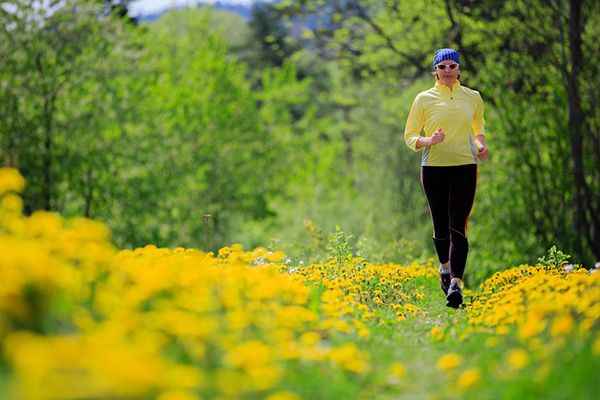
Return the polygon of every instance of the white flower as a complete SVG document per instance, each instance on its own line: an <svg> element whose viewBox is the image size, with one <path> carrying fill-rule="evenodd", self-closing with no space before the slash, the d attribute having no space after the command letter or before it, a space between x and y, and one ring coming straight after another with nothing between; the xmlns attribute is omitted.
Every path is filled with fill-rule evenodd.
<svg viewBox="0 0 600 400"><path fill-rule="evenodd" d="M568 273L572 272L574 269L574 265L572 264L566 264L564 267L565 271Z"/></svg>

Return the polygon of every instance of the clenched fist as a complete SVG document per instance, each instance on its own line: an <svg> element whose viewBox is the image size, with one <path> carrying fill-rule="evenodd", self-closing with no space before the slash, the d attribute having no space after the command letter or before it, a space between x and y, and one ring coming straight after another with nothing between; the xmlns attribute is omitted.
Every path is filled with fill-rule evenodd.
<svg viewBox="0 0 600 400"><path fill-rule="evenodd" d="M479 160L483 160L482 161L487 159L489 155L489 151L487 147L483 146L482 146L478 148L478 151L476 155Z"/></svg>
<svg viewBox="0 0 600 400"><path fill-rule="evenodd" d="M440 128L435 132L433 133L431 137L427 138L429 139L429 146L432 146L438 143L439 143L443 142L445 138L445 134L443 133L441 128Z"/></svg>

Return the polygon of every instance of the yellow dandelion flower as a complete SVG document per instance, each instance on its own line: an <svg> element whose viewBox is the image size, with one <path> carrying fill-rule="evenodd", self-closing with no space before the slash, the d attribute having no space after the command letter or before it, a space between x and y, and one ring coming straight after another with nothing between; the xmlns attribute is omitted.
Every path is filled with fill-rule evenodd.
<svg viewBox="0 0 600 400"><path fill-rule="evenodd" d="M218 253L221 258L227 258L231 253L231 249L228 247L224 247L220 249L219 249Z"/></svg>
<svg viewBox="0 0 600 400"><path fill-rule="evenodd" d="M556 319L553 324L551 330L551 334L553 337L565 335L569 334L573 330L574 324L574 319L569 315L565 315Z"/></svg>
<svg viewBox="0 0 600 400"><path fill-rule="evenodd" d="M321 339L321 335L319 333L312 331L308 332L306 332L301 335L299 341L303 344L310 346L317 344Z"/></svg>
<svg viewBox="0 0 600 400"><path fill-rule="evenodd" d="M244 385L244 375L236 371L225 369L221 369L216 372L215 377L215 382L218 389L224 394L231 396L237 396L241 397L245 390Z"/></svg>
<svg viewBox="0 0 600 400"><path fill-rule="evenodd" d="M421 310L420 308L412 304L408 303L404 305L404 308L405 312L415 314L420 312Z"/></svg>
<svg viewBox="0 0 600 400"><path fill-rule="evenodd" d="M252 340L241 344L229 350L228 354L226 356L225 360L227 364L236 367L240 367L246 370L251 370L259 366L269 364L273 358L273 350L265 344L256 340Z"/></svg>
<svg viewBox="0 0 600 400"><path fill-rule="evenodd" d="M19 214L22 212L24 205L23 201L20 196L12 193L8 193L3 196L0 201L0 210L14 214Z"/></svg>
<svg viewBox="0 0 600 400"><path fill-rule="evenodd" d="M438 360L437 364L437 368L440 370L448 370L456 368L461 364L461 358L459 354L455 353L449 353L444 355Z"/></svg>
<svg viewBox="0 0 600 400"><path fill-rule="evenodd" d="M239 243L235 243L231 245L231 250L234 252L242 252L243 250L243 245Z"/></svg>
<svg viewBox="0 0 600 400"><path fill-rule="evenodd" d="M285 258L285 253L281 251L274 251L268 255L268 259L273 262L279 262Z"/></svg>
<svg viewBox="0 0 600 400"><path fill-rule="evenodd" d="M496 334L504 336L509 334L510 330L508 326L504 325L498 325L496 329Z"/></svg>
<svg viewBox="0 0 600 400"><path fill-rule="evenodd" d="M268 396L265 400L301 400L300 396L292 392L286 391L281 391L272 394Z"/></svg>
<svg viewBox="0 0 600 400"><path fill-rule="evenodd" d="M252 389L259 390L264 390L269 389L275 387L277 383L280 379L283 372L281 367L274 364L268 365L262 365L255 367L250 370L246 370L246 375L249 379L248 382L251 386Z"/></svg>
<svg viewBox="0 0 600 400"><path fill-rule="evenodd" d="M396 378L401 378L405 376L406 374L406 368L404 364L400 362L393 362L389 367L389 373L391 377Z"/></svg>
<svg viewBox="0 0 600 400"><path fill-rule="evenodd" d="M547 364L542 364L537 370L534 376L534 381L538 383L542 383L545 382L549 375L552 370L552 369L551 365Z"/></svg>
<svg viewBox="0 0 600 400"><path fill-rule="evenodd" d="M595 323L595 320L591 318L584 318L586 319L582 320L580 324L578 329L581 334L584 335L592 329Z"/></svg>
<svg viewBox="0 0 600 400"><path fill-rule="evenodd" d="M595 355L600 355L600 335L598 335L595 340L592 346L592 350Z"/></svg>
<svg viewBox="0 0 600 400"><path fill-rule="evenodd" d="M356 328L358 333L359 338L364 338L368 337L372 334L371 333L367 327L358 319L354 318L352 322Z"/></svg>
<svg viewBox="0 0 600 400"><path fill-rule="evenodd" d="M339 348L335 348L330 351L329 358L341 367L349 371L360 373L364 372L368 369L368 365L365 354L358 349L354 343L348 343Z"/></svg>
<svg viewBox="0 0 600 400"><path fill-rule="evenodd" d="M2 167L0 170L0 193L13 192L17 192L19 193L23 191L25 187L25 181L22 175L16 169L7 167Z"/></svg>
<svg viewBox="0 0 600 400"><path fill-rule="evenodd" d="M529 358L526 352L522 349L515 349L508 352L506 356L507 362L510 367L515 370L519 370L524 368L529 362Z"/></svg>
<svg viewBox="0 0 600 400"><path fill-rule="evenodd" d="M443 339L443 334L442 330L437 326L435 326L431 329L430 333L431 337L435 340L438 341Z"/></svg>
<svg viewBox="0 0 600 400"><path fill-rule="evenodd" d="M468 389L477 386L481 383L481 374L478 369L474 368L469 368L461 374L456 385L460 388L464 389Z"/></svg>

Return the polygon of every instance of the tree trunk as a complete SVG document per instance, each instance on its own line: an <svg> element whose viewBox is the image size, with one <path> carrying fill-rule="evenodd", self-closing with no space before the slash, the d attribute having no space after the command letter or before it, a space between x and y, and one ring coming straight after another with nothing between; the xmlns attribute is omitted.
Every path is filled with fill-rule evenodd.
<svg viewBox="0 0 600 400"><path fill-rule="evenodd" d="M51 152L52 148L52 113L50 104L51 100L47 99L44 104L44 131L45 137L44 144L43 167L44 180L43 183L43 203L42 207L46 210L51 210L51 197L52 179L51 170L52 156Z"/></svg>
<svg viewBox="0 0 600 400"><path fill-rule="evenodd" d="M53 117L56 94L50 89L51 85L48 81L42 61L42 56L39 52L35 54L36 68L39 74L39 78L42 82L43 94L43 113L42 118L44 138L44 151L42 163L43 182L42 185L42 208L49 211L51 210L52 184L52 178L51 167L52 163L53 127Z"/></svg>
<svg viewBox="0 0 600 400"><path fill-rule="evenodd" d="M84 216L91 219L91 206L93 199L93 186L92 171L91 169L86 172L86 178L84 184Z"/></svg>
<svg viewBox="0 0 600 400"><path fill-rule="evenodd" d="M591 220L594 216L593 209L589 207L590 203L589 195L590 189L586 182L585 177L584 155L582 129L585 117L581 105L581 99L578 81L583 63L582 44L582 25L581 0L569 0L569 43L571 68L568 73L567 88L569 107L569 134L571 146L571 152L574 168L574 181L575 185L574 200L575 204L574 221L576 231L581 239L578 244L577 253L584 258L584 238L596 257L600 259L600 239L595 235L591 226L593 222Z"/></svg>
<svg viewBox="0 0 600 400"><path fill-rule="evenodd" d="M345 160L348 170L352 175L353 169L353 142L351 133L349 131L349 127L351 122L350 117L350 107L346 105L342 106L343 123L344 121L343 137L345 145Z"/></svg>

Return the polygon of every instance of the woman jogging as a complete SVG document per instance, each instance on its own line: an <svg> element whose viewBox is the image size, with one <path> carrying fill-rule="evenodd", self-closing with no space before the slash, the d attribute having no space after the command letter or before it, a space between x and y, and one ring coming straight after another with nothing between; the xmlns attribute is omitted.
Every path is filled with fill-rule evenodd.
<svg viewBox="0 0 600 400"><path fill-rule="evenodd" d="M444 48L436 52L433 59L433 73L437 79L434 87L418 94L413 103L406 125L404 136L406 144L415 151L422 151L421 181L428 201L434 229L433 241L438 255L441 287L447 297L447 306L457 308L463 303L461 285L468 253L467 224L474 200L477 181L477 161L487 159L489 152L485 145L483 102L479 93L460 84L460 57L456 50ZM422 129L425 136L420 135Z"/></svg>

